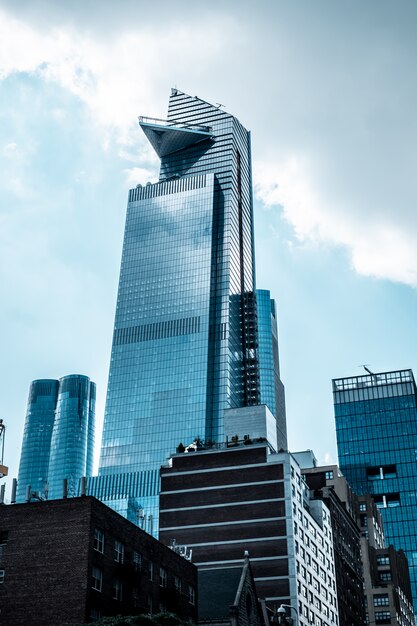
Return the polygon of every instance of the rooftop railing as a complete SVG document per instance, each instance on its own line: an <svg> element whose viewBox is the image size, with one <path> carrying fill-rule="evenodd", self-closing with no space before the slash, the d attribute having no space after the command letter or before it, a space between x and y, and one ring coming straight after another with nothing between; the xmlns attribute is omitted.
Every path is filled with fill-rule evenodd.
<svg viewBox="0 0 417 626"><path fill-rule="evenodd" d="M190 130L199 132L210 133L210 135L213 131L212 127L203 125L186 123L175 120L166 120L144 116L138 116L139 124L145 123L144 124L163 126L169 128L179 128L185 130Z"/></svg>

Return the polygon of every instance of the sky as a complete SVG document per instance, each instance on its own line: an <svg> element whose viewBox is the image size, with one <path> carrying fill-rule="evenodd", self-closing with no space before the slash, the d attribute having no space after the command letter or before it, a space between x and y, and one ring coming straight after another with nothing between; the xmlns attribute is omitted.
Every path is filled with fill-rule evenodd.
<svg viewBox="0 0 417 626"><path fill-rule="evenodd" d="M36 378L58 378L71 373L86 374L97 383L98 443L104 409L128 188L158 179L158 160L136 122L139 114L165 119L171 86L213 103L220 103L252 132L257 287L270 290L278 305L281 372L286 391L289 449L313 449L320 463L337 463L331 378L364 374L363 363L376 372L412 368L417 372L417 189L415 178L417 155L417 42L415 35L417 4L412 0L378 0L339 2L332 0L185 1L99 0L0 0L0 416L6 424L5 463L9 468L6 496L17 474L29 385Z"/></svg>

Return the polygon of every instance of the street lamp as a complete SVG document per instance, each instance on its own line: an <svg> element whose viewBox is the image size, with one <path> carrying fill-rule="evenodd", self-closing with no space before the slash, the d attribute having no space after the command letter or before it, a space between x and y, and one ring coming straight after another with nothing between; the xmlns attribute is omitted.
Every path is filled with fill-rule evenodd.
<svg viewBox="0 0 417 626"><path fill-rule="evenodd" d="M286 622L286 608L289 608L291 610L295 611L296 615L296 626L298 626L299 622L299 617L298 612L296 608L290 605L286 604L281 604L279 608L277 609L276 614L278 619L277 619L276 623L281 624L285 624Z"/></svg>

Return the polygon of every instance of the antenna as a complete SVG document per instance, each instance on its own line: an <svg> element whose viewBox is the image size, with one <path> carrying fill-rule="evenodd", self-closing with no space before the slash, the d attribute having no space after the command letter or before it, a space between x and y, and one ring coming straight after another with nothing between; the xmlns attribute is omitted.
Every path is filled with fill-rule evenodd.
<svg viewBox="0 0 417 626"><path fill-rule="evenodd" d="M0 478L2 478L8 475L8 467L6 467L3 463L4 458L5 436L5 432L6 428L2 418L1 420L0 418Z"/></svg>

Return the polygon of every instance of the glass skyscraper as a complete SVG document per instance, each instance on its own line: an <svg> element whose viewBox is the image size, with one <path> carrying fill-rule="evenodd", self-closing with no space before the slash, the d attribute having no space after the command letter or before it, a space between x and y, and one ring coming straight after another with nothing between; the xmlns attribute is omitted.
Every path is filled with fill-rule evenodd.
<svg viewBox="0 0 417 626"><path fill-rule="evenodd" d="M340 468L355 492L361 494L370 493L381 511L387 543L392 543L396 549L403 549L408 559L414 604L417 608L417 390L412 370L401 370L333 380L333 390L339 460Z"/></svg>
<svg viewBox="0 0 417 626"><path fill-rule="evenodd" d="M99 476L89 482L88 492L103 500L134 521L144 511L156 516L159 487L159 469L179 443L189 444L197 437L218 442L224 438L223 415L224 409L259 404L261 400L254 266L253 221L250 134L237 119L220 108L174 89L170 95L167 121L140 117L140 126L161 159L159 183L139 185L129 193L100 461Z"/></svg>
<svg viewBox="0 0 417 626"><path fill-rule="evenodd" d="M21 454L18 478L17 502L25 502L27 486L41 499L53 499L62 497L63 489L63 480L67 479L69 496L78 495L78 479L84 476L91 476L93 470L95 405L96 391L95 385L88 377L80 375L69 375L57 380L36 380L31 383Z"/></svg>
<svg viewBox="0 0 417 626"><path fill-rule="evenodd" d="M20 460L17 489L17 502L25 502L26 488L30 485L32 491L39 493L44 498L48 488L48 471L51 439L55 416L55 411L58 395L59 381L50 379L33 380L30 387Z"/></svg>
<svg viewBox="0 0 417 626"><path fill-rule="evenodd" d="M277 427L277 450L287 450L288 446L287 441L285 398L284 386L280 377L276 304L275 300L271 299L269 290L256 289L256 296L258 327L258 353L260 384L260 403L267 405L272 414L276 417Z"/></svg>

